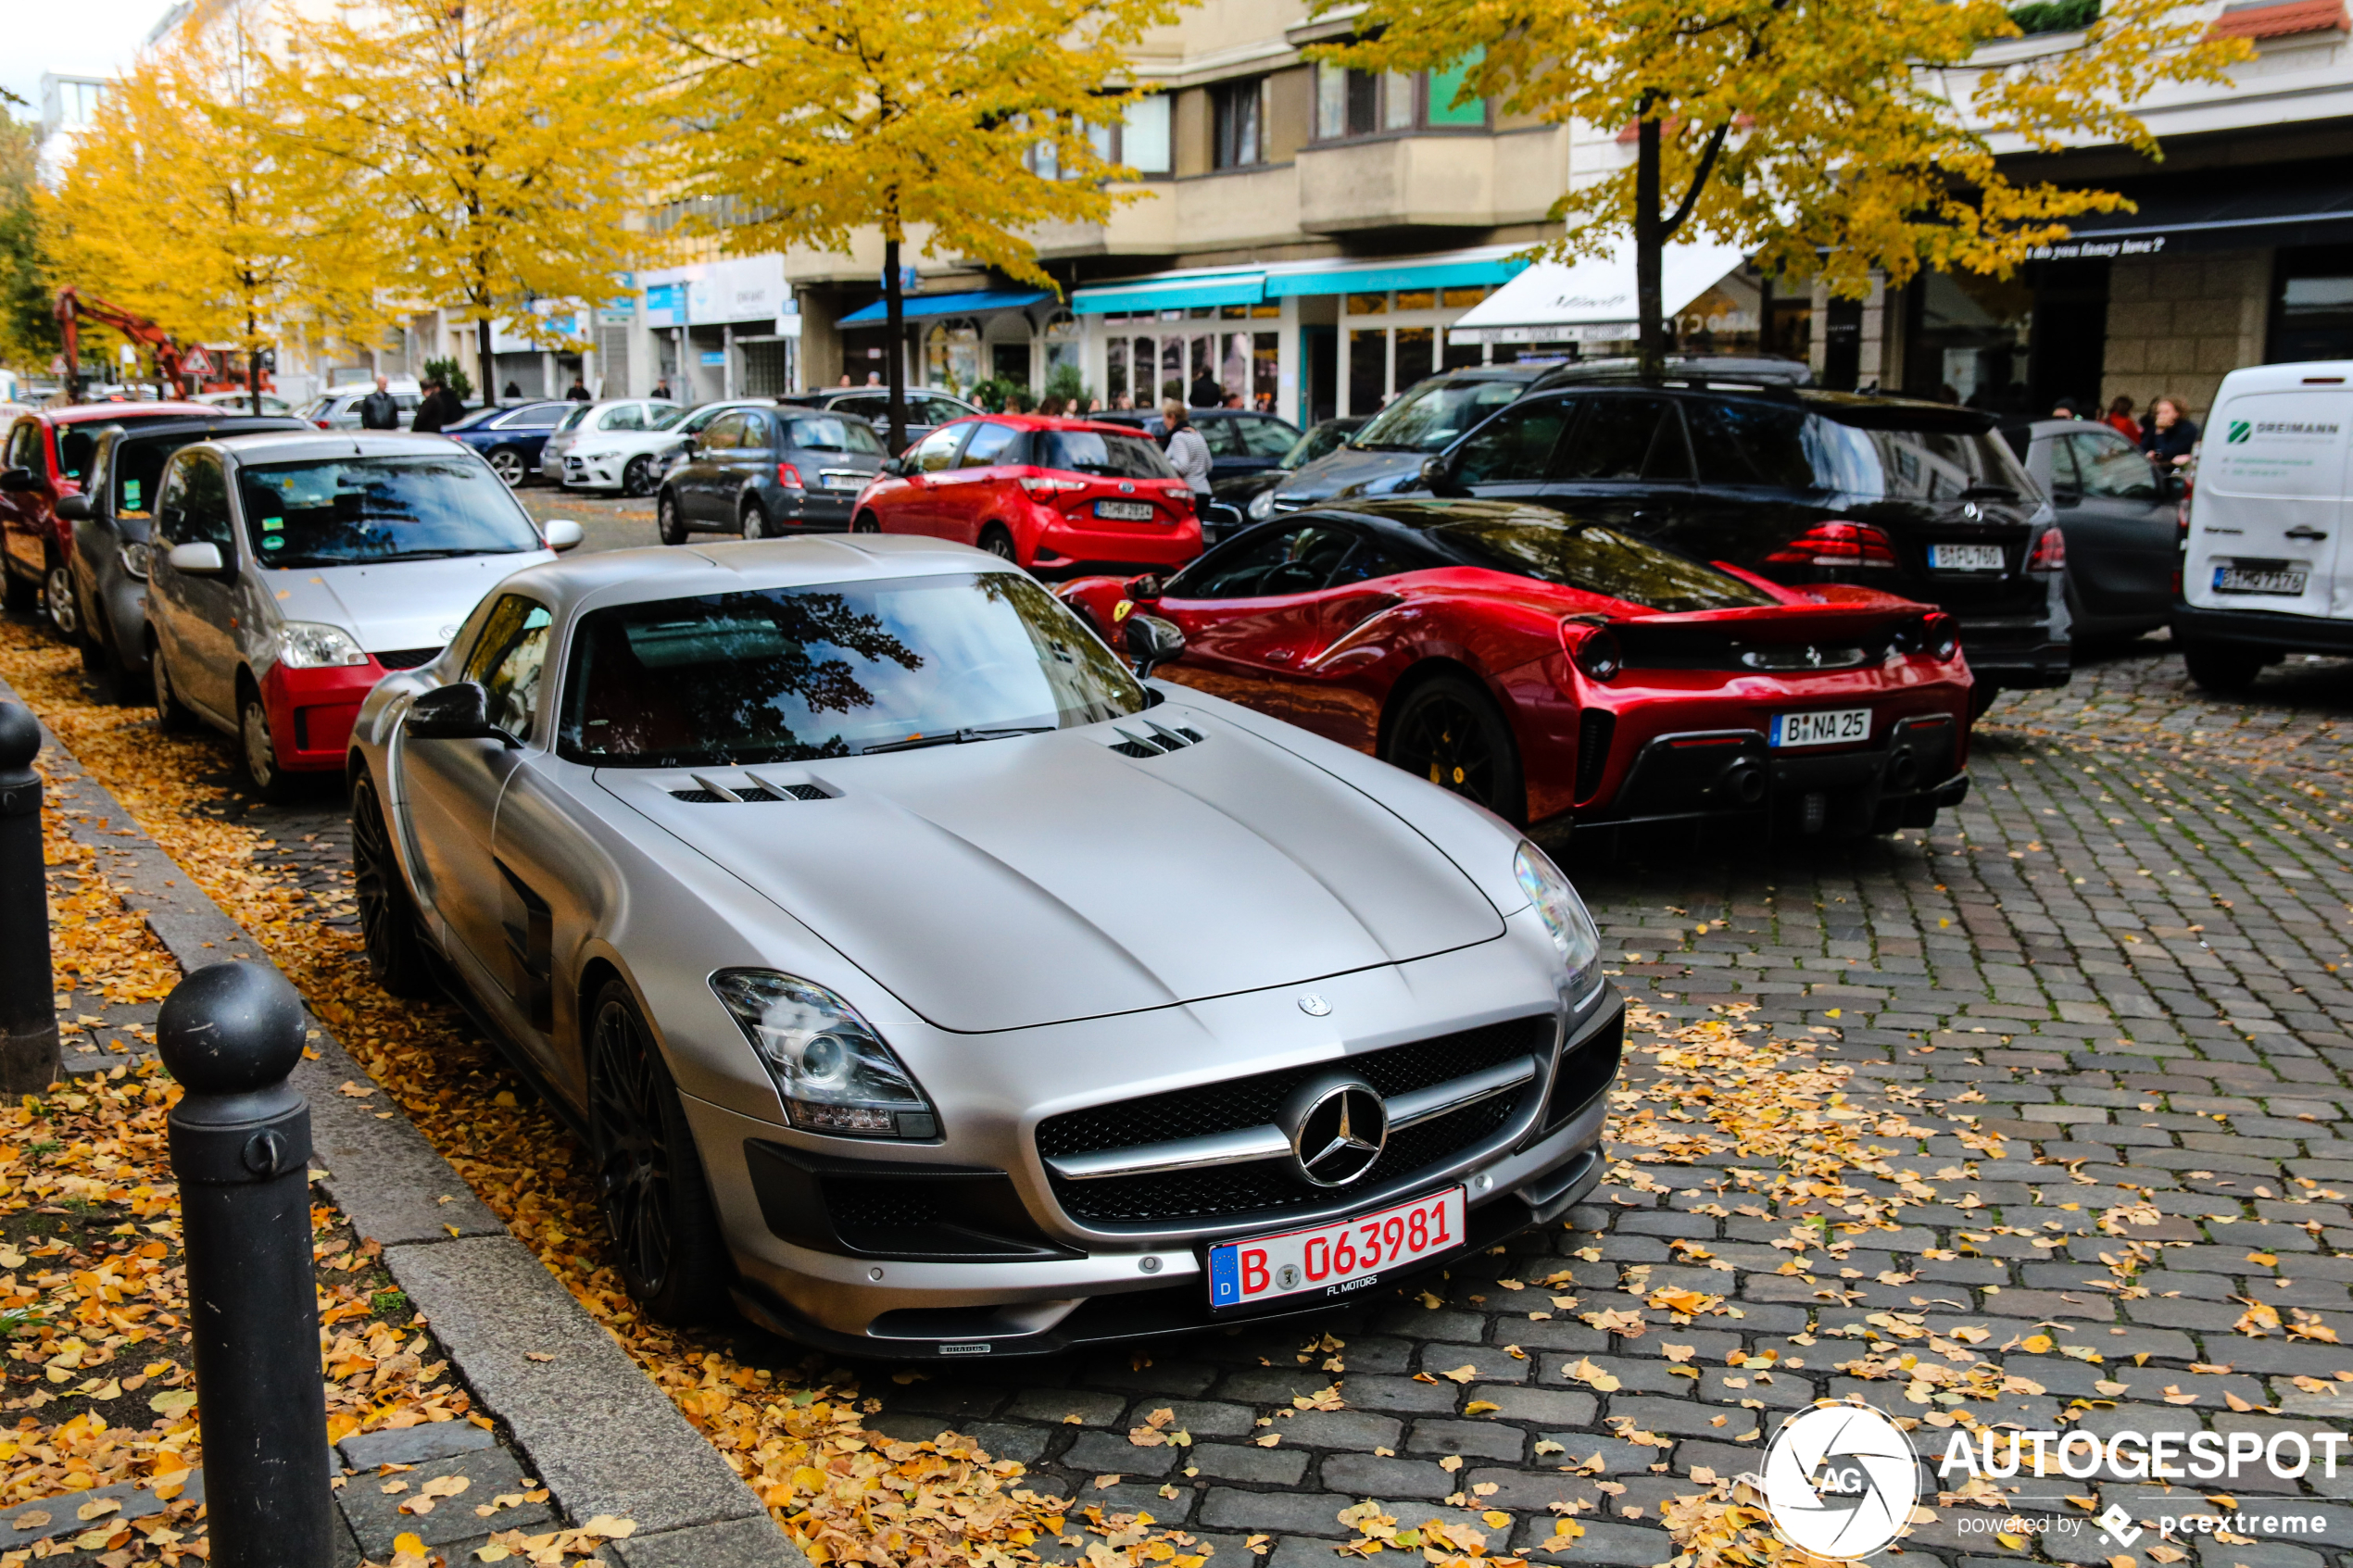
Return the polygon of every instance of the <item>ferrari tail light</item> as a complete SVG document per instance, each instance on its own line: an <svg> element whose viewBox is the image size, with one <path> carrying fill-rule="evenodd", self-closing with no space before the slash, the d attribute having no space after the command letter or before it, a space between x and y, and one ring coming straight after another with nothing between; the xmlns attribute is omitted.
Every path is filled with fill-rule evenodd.
<svg viewBox="0 0 2353 1568"><path fill-rule="evenodd" d="M1572 617L1560 624L1564 649L1577 668L1590 679L1603 683L1610 682L1625 666L1619 642L1607 627Z"/></svg>
<svg viewBox="0 0 2353 1568"><path fill-rule="evenodd" d="M1788 566L1893 568L1896 563L1889 537L1879 528L1853 522L1837 521L1819 523L1764 558L1768 564Z"/></svg>
<svg viewBox="0 0 2353 1568"><path fill-rule="evenodd" d="M1958 624L1953 617L1943 612L1932 612L1908 623L1898 630L1893 641L1893 648L1899 654L1929 654L1941 661L1952 659L1959 649Z"/></svg>
<svg viewBox="0 0 2353 1568"><path fill-rule="evenodd" d="M2047 529L2035 540L2026 564L2028 571L2053 571L2062 569L2066 563L2065 539L2062 531L2053 526Z"/></svg>
<svg viewBox="0 0 2353 1568"><path fill-rule="evenodd" d="M778 462L776 470L778 485L790 489L805 489L804 483L795 465L789 462Z"/></svg>

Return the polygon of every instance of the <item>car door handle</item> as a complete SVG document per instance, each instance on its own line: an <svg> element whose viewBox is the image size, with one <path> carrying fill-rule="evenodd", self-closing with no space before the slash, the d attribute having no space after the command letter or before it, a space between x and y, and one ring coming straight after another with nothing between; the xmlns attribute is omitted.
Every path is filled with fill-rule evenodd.
<svg viewBox="0 0 2353 1568"><path fill-rule="evenodd" d="M2309 525L2299 525L2297 528L2286 531L2284 537L2309 543L2316 543L2325 539L2329 535L2323 531L2315 530Z"/></svg>
<svg viewBox="0 0 2353 1568"><path fill-rule="evenodd" d="M1296 649L1277 649L1267 653L1266 658L1269 663L1290 663L1296 657Z"/></svg>

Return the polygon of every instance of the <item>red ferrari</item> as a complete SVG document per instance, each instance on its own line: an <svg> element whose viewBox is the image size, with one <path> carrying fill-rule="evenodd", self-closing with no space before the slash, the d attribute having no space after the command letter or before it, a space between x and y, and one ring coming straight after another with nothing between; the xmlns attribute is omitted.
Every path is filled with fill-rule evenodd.
<svg viewBox="0 0 2353 1568"><path fill-rule="evenodd" d="M1964 796L1970 678L1951 617L1914 602L1856 585L1786 587L1558 512L1504 501L1377 500L1290 515L1233 537L1171 578L1074 580L1059 591L1108 635L1134 614L1161 618L1182 633L1182 650L1164 677L1276 715L1466 795L1517 823L1570 814L1579 825L1741 815L1802 833L1844 835L1924 826Z"/></svg>
<svg viewBox="0 0 2353 1568"><path fill-rule="evenodd" d="M1132 428L1065 419L1009 414L963 420L939 427L890 462L859 497L852 519L852 532L927 534L978 546L1039 573L1181 566L1202 554L1202 533L1191 493L1150 438Z"/></svg>

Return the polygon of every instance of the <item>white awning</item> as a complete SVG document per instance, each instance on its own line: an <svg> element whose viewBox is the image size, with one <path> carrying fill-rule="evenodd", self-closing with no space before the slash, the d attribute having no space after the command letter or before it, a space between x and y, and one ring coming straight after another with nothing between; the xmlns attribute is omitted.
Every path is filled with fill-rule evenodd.
<svg viewBox="0 0 2353 1568"><path fill-rule="evenodd" d="M1449 341L1459 344L1597 340L1632 337L1637 320L1635 251L1630 238L1608 254L1567 264L1542 261L1528 268L1463 316L1448 331ZM1662 257L1662 310L1671 319L1741 266L1745 257L1738 245L1667 245Z"/></svg>

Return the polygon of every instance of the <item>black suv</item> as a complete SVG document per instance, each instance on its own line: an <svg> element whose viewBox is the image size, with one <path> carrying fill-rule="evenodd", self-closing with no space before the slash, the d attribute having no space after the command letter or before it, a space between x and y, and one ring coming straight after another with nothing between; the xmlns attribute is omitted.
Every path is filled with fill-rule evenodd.
<svg viewBox="0 0 2353 1568"><path fill-rule="evenodd" d="M1994 416L1956 407L1768 384L1745 385L1678 370L1657 386L1598 378L1588 384L1532 388L1424 463L1408 487L1446 495L1534 500L1785 584L1847 583L1875 588L1946 609L1959 621L1982 711L1996 689L2063 685L2070 675L2062 543L2051 508L1995 429Z"/></svg>

